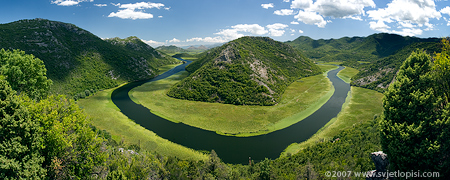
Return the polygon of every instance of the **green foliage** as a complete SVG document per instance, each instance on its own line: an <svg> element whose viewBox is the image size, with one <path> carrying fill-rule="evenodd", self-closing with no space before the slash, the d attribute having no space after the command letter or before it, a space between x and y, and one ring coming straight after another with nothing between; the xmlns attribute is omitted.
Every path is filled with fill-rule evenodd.
<svg viewBox="0 0 450 180"><path fill-rule="evenodd" d="M434 76L432 69L431 58L424 52L414 52L406 60L400 68L395 81L389 88L385 95L383 102L384 111L383 118L380 122L381 136L381 141L384 153L388 154L391 170L409 171L415 170L434 172L440 172L441 177L446 177L450 175L449 166L450 168L450 162L448 154L450 150L450 122L449 105L444 103L443 99L445 96L438 88L436 78L442 75Z"/></svg>
<svg viewBox="0 0 450 180"><path fill-rule="evenodd" d="M1 49L0 52L0 75L4 76L9 83L13 90L17 91L19 93L23 93L30 97L34 99L40 99L46 97L52 81L47 79L46 74L46 70L44 64L40 59L36 58L32 55L27 55L24 51L16 50L12 51Z"/></svg>
<svg viewBox="0 0 450 180"><path fill-rule="evenodd" d="M31 119L36 120L39 124L42 133L45 146L41 154L46 158L42 166L48 168L48 176L52 178L68 178L73 176L83 178L89 177L91 172L98 166L102 165L105 160L105 155L100 148L102 146L103 138L97 137L90 127L88 119L82 110L75 104L73 100L68 99L61 95L57 96L52 95L48 98L37 102L25 98L23 103L27 105L30 112Z"/></svg>
<svg viewBox="0 0 450 180"><path fill-rule="evenodd" d="M172 97L183 99L199 101L212 102L240 105L275 105L280 99L282 94L288 85L296 79L318 74L321 70L314 64L288 45L273 40L269 38L259 37L243 37L211 50L205 53L196 61L185 68L191 75L172 87L167 94Z"/></svg>
<svg viewBox="0 0 450 180"><path fill-rule="evenodd" d="M436 88L439 92L440 93L444 95L444 100L446 104L450 102L450 43L448 38L444 39L446 38L442 39L442 45L443 45L441 53L437 53L435 58L434 65L434 69L436 72L435 74L438 88Z"/></svg>
<svg viewBox="0 0 450 180"><path fill-rule="evenodd" d="M357 75L352 78L351 85L358 86L379 91L380 92L385 91L396 75L400 67L404 61L413 51L418 49L422 49L429 53L440 52L439 43L435 42L420 42L418 43L414 43L403 48L398 51L394 54L376 61L376 62L368 64L363 65L359 65L360 71ZM347 62L343 64L349 64Z"/></svg>
<svg viewBox="0 0 450 180"><path fill-rule="evenodd" d="M375 169L370 157L370 153L380 150L380 143L378 127L375 119L355 124L352 128L344 130L339 133L330 140L324 140L316 142L316 144L301 150L297 153L286 157L279 158L273 161L271 173L274 179L285 179L289 177L295 179L310 177L315 177L311 179L315 179L325 178L324 176L326 171L344 171L363 172Z"/></svg>
<svg viewBox="0 0 450 180"><path fill-rule="evenodd" d="M0 179L40 179L44 177L46 172L42 165L45 158L41 156L40 151L44 145L42 139L39 127L33 120L24 106L20 102L18 97L5 80L0 80Z"/></svg>

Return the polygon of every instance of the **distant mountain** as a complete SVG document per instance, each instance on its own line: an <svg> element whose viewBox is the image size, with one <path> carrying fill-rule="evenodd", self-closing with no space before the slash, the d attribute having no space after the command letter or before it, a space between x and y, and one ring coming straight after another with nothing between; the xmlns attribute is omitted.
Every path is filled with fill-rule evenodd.
<svg viewBox="0 0 450 180"><path fill-rule="evenodd" d="M176 62L173 58L163 55L152 48L135 37L131 37L123 40L118 38L103 40L89 32L72 24L41 19L34 19L32 20L22 20L5 24L0 24L0 48L9 49L19 49L24 51L37 57L43 61L47 69L47 75L54 83L50 90L54 93L60 93L72 95L89 90L94 90L110 88L127 81L132 81L150 78L155 76L159 73L157 67L161 65Z"/></svg>
<svg viewBox="0 0 450 180"><path fill-rule="evenodd" d="M209 48L203 45L199 45L201 46L191 46L186 49L188 50L205 50L209 49Z"/></svg>
<svg viewBox="0 0 450 180"><path fill-rule="evenodd" d="M337 39L324 39L314 40L305 36L301 36L295 40L286 42L286 43L303 52L307 57L317 61L354 61L352 62L360 61L375 62L380 59L391 55L397 51L413 43L420 42L435 42L440 41L436 38L423 39L414 37L405 37L394 34L380 33L378 34L374 34L367 37L345 37Z"/></svg>
<svg viewBox="0 0 450 180"><path fill-rule="evenodd" d="M198 101L213 102L242 105L274 105L279 101L286 87L296 79L320 73L320 69L314 63L290 46L266 37L243 37L236 40L232 41L203 53L201 57L196 61L187 66L186 70L191 73L188 77L183 80L172 87L167 94L172 97Z"/></svg>
<svg viewBox="0 0 450 180"><path fill-rule="evenodd" d="M185 49L172 45L168 46L160 46L155 49L157 50L168 54L179 53L188 52L190 51Z"/></svg>

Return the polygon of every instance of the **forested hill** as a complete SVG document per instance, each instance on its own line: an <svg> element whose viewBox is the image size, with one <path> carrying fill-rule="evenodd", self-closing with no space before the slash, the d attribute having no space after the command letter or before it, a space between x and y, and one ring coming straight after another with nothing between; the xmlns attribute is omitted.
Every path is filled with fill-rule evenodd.
<svg viewBox="0 0 450 180"><path fill-rule="evenodd" d="M429 38L425 39L413 37L405 37L394 34L380 33L378 34L374 34L367 37L345 37L337 39L324 39L314 40L305 36L301 36L295 40L286 42L286 43L303 52L305 56L314 60L323 61L346 61L346 64L354 64L358 61L374 62L388 56L392 55L399 50L411 44L419 42L439 42L439 38Z"/></svg>
<svg viewBox="0 0 450 180"><path fill-rule="evenodd" d="M362 65L359 67L360 71L356 76L352 77L351 85L358 86L379 91L382 92L386 90L388 86L392 83L399 69L402 64L410 55L414 51L425 51L432 56L436 53L440 53L442 46L440 42L416 42L418 43L413 43L399 50L394 54L384 58L377 60L376 62Z"/></svg>
<svg viewBox="0 0 450 180"><path fill-rule="evenodd" d="M285 89L292 81L299 78L317 74L321 72L319 68L310 60L289 45L275 41L266 37L243 37L227 43L219 47L214 48L204 53L198 60L187 66L186 70L191 73L188 77L175 85L169 90L168 95L172 97L197 101L214 102L242 105L273 105L277 103Z"/></svg>
<svg viewBox="0 0 450 180"><path fill-rule="evenodd" d="M123 40L117 39L113 39L108 42L103 40L91 33L72 24L65 23L41 19L35 19L31 20L22 20L6 24L0 24L0 48L9 49L19 49L24 51L28 54L32 54L43 61L47 70L47 76L54 82L50 90L53 93L59 93L72 95L76 95L89 90L95 90L113 87L123 82L139 80L153 77L158 74L157 66L177 62L173 58L160 54L151 47L134 37Z"/></svg>

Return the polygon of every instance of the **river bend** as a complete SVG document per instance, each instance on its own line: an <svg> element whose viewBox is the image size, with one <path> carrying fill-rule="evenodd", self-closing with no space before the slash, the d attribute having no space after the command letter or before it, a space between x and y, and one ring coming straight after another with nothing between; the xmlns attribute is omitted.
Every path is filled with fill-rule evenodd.
<svg viewBox="0 0 450 180"><path fill-rule="evenodd" d="M325 104L315 112L303 120L283 129L262 135L247 137L237 137L220 135L212 131L208 131L181 123L175 123L160 117L154 114L147 108L139 104L134 103L130 98L128 94L130 90L147 82L155 81L166 78L183 70L192 61L187 61L187 63L178 66L150 80L129 83L114 90L111 96L112 101L121 111L125 115L143 127L154 132L161 137L181 145L198 150L210 150L214 149L221 159L227 163L236 163L247 164L249 156L256 161L262 160L265 158L273 159L277 158L284 149L292 143L305 141L309 138L339 113L350 89L350 85L346 83L337 77L337 73L344 68L340 66L338 69L329 71L327 75L335 88L335 92Z"/></svg>

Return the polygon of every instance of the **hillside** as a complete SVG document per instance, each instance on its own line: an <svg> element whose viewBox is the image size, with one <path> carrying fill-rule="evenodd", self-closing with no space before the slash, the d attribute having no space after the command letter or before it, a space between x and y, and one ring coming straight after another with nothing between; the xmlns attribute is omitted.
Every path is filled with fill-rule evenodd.
<svg viewBox="0 0 450 180"><path fill-rule="evenodd" d="M376 61L376 62L362 66L360 67L361 71L354 77L352 79L351 85L358 86L383 92L392 83L394 78L403 62L408 58L413 51L418 50L425 50L428 54L432 55L441 51L441 47L442 45L438 42L418 42L407 46L399 50L394 54Z"/></svg>
<svg viewBox="0 0 450 180"><path fill-rule="evenodd" d="M367 37L345 37L337 39L324 39L314 40L305 36L301 36L295 40L286 42L295 48L300 50L304 53L306 57L319 61L345 61L347 65L351 65L354 66L358 64L357 61L374 62L393 54L404 47L417 42L437 42L440 40L436 38L430 38L424 39L413 37L405 37L394 34L381 33L377 34L374 34Z"/></svg>
<svg viewBox="0 0 450 180"><path fill-rule="evenodd" d="M98 90L113 87L121 83L128 81L132 81L150 78L155 76L159 73L157 67L161 65L176 62L173 58L161 54L135 37L132 37L122 40L115 38L108 42L103 40L91 33L72 24L65 23L41 19L35 19L31 20L22 20L5 24L0 24L0 48L9 49L19 49L24 51L28 54L32 54L43 61L47 70L47 76L53 81L53 85L50 90L53 93L59 93L72 95L76 95L89 90Z"/></svg>
<svg viewBox="0 0 450 180"><path fill-rule="evenodd" d="M214 48L204 54L196 61L186 67L186 70L191 73L187 78L173 86L167 94L172 97L197 101L214 102L241 105L275 105L280 99L286 87L293 81L299 78L317 74L320 73L320 69L311 61L303 56L300 52L285 44L266 37L243 37L227 43L222 46Z"/></svg>

